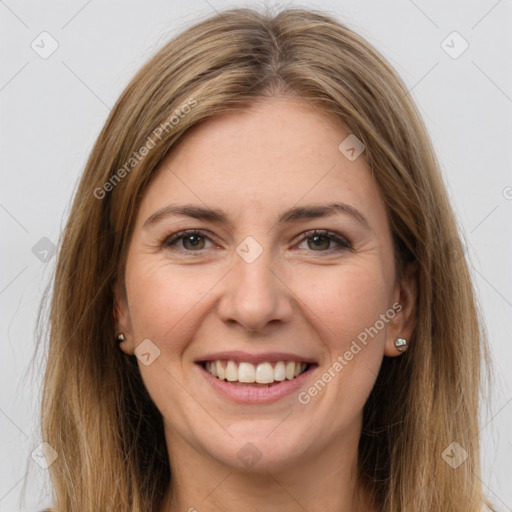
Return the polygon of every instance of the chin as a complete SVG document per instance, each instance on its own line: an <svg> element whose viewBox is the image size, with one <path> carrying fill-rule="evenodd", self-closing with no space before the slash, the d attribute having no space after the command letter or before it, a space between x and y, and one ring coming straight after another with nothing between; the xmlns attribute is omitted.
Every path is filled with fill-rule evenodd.
<svg viewBox="0 0 512 512"><path fill-rule="evenodd" d="M259 473L287 471L293 468L299 459L304 456L304 435L299 432L295 433L289 431L272 433L272 429L280 423L275 421L273 427L259 430L251 427L245 429L241 426L229 430L234 437L220 439L216 442L209 439L208 445L203 446L203 450L209 453L211 457L221 463L238 471L247 471ZM232 434L235 429L237 434ZM270 422L265 422L267 426Z"/></svg>

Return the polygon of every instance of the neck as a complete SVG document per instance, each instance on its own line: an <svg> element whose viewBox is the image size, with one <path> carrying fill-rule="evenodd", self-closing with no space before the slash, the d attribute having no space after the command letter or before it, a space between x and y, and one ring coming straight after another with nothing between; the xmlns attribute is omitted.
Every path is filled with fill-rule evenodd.
<svg viewBox="0 0 512 512"><path fill-rule="evenodd" d="M295 512L307 510L366 512L373 512L377 510L363 487L358 475L357 458L357 443L352 439L345 439L337 447L329 446L322 452L315 451L314 456L305 455L277 468L263 466L257 470L257 465L249 469L240 469L223 463L195 450L174 433L170 447L172 475L170 489L161 512L210 512L221 510L225 512L254 512L262 510L270 512Z"/></svg>

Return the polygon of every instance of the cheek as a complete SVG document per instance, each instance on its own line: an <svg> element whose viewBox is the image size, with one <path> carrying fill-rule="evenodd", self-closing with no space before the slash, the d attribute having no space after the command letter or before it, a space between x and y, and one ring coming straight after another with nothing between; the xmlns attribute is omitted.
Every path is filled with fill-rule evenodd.
<svg viewBox="0 0 512 512"><path fill-rule="evenodd" d="M322 399L327 403L344 403L335 417L350 417L362 408L374 384L382 362L387 323L381 320L381 315L385 314L389 307L389 281L378 258L369 258L338 268L310 286L306 306L314 313L309 317L318 319L315 322L316 330L330 356L330 360L319 377L332 382Z"/></svg>
<svg viewBox="0 0 512 512"><path fill-rule="evenodd" d="M311 401L320 413L324 412L326 429L331 428L333 432L339 431L341 425L358 418L375 383L384 354L384 344L387 324L380 319L387 313L389 297L388 282L379 265L353 265L336 271L311 285L306 306L312 313L309 318L314 319L316 331L329 353L330 358L318 373L316 379L310 388L304 390L301 399Z"/></svg>
<svg viewBox="0 0 512 512"><path fill-rule="evenodd" d="M304 285L301 289L302 301L317 319L316 324L327 341L331 351L344 351L349 344L362 332L371 327L388 308L389 296L389 284L379 264L360 263L342 266L325 273L317 273L315 278L304 279Z"/></svg>
<svg viewBox="0 0 512 512"><path fill-rule="evenodd" d="M188 268L182 268L178 270L165 262L159 261L154 256L135 261L127 270L127 287L132 325L136 339L150 338L157 344L174 351L179 349L179 340L184 338L187 330L191 328L195 312L200 310L202 301L218 279L211 273L205 275L192 266Z"/></svg>
<svg viewBox="0 0 512 512"><path fill-rule="evenodd" d="M198 317L201 313L205 296L215 283L213 276L198 275L197 268L177 269L154 256L140 256L127 264L126 281L133 334L138 343L149 338L160 350L158 357L148 366L138 361L140 372L147 391L164 417L171 417L177 404L181 403L194 404L182 383L182 356L197 327Z"/></svg>

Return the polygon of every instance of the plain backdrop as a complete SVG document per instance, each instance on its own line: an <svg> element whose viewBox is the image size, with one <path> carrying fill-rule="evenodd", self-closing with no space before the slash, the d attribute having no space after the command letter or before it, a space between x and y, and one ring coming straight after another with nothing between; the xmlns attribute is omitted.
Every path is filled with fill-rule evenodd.
<svg viewBox="0 0 512 512"><path fill-rule="evenodd" d="M52 252L63 226L73 192L91 147L117 98L137 69L173 35L200 18L229 6L260 6L266 2L245 3L219 0L151 1L50 0L45 2L0 0L0 127L0 158L1 172L0 211L1 236L0 297L1 316L0 401L0 511L39 510L50 503L47 493L48 472L30 457L41 442L38 413L42 378L42 358L30 367L35 345L34 328L41 295L50 278L56 262ZM316 2L267 2L277 8L289 5L317 8L331 13L372 42L402 76L425 119L442 166L445 181L464 232L466 250L488 330L494 364L492 398L482 412L483 486L500 511L512 511L512 342L510 323L512 316L511 236L512 200L512 0L391 0L328 0ZM24 489L27 501L20 501Z"/></svg>

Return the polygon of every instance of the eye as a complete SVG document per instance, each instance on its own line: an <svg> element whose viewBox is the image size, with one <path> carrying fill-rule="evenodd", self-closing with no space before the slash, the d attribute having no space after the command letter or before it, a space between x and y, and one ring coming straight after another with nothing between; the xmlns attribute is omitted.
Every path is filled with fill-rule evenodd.
<svg viewBox="0 0 512 512"><path fill-rule="evenodd" d="M351 244L342 236L330 231L324 230L312 230L314 231L309 231L303 234L301 240L301 244L306 241L308 248L316 252L329 252L333 251L337 252L346 249L352 249ZM332 247L334 243L336 247Z"/></svg>
<svg viewBox="0 0 512 512"><path fill-rule="evenodd" d="M164 247L169 248L176 248L179 250L191 252L197 252L210 247L206 247L207 240L211 243L210 239L204 232L197 230L188 230L173 234L163 242Z"/></svg>
<svg viewBox="0 0 512 512"><path fill-rule="evenodd" d="M210 237L204 231L192 229L175 233L164 240L162 244L164 248L185 252L199 252L213 247L213 243ZM348 249L352 249L351 244L342 236L333 232L325 230L312 230L302 234L300 244L307 243L307 248L315 252L320 252L324 253L337 252Z"/></svg>

